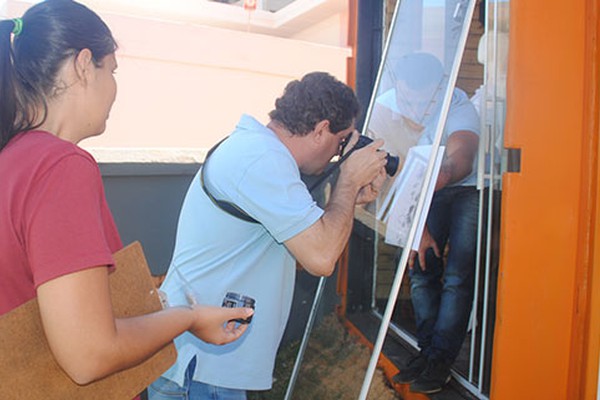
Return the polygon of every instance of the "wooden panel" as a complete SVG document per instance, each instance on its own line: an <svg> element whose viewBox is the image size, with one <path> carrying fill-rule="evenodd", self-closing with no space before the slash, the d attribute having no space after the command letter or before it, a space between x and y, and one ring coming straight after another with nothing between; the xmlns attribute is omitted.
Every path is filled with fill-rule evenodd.
<svg viewBox="0 0 600 400"><path fill-rule="evenodd" d="M96 400L115 399L129 399L141 392L176 361L176 350L172 343L140 365L112 375L84 386L75 384L56 362L47 342L42 326L37 300L34 299L0 317L0 382L3 382L2 398L14 400L44 399L48 398L65 400L76 399ZM113 308L117 317L127 317L145 314L162 309L160 301L139 242L135 242L115 254L116 271L110 275L110 283Z"/></svg>
<svg viewBox="0 0 600 400"><path fill-rule="evenodd" d="M482 5L481 1L478 1L475 8L463 57L459 71L456 86L464 90L469 96L473 95L483 82L484 66L477 61L477 50L480 38L484 32L484 28L482 24L479 20L479 9Z"/></svg>

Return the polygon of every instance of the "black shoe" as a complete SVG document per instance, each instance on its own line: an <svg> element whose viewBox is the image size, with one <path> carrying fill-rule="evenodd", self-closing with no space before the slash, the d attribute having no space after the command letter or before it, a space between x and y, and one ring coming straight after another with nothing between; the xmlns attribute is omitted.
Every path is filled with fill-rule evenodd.
<svg viewBox="0 0 600 400"><path fill-rule="evenodd" d="M397 383L406 384L414 382L421 374L426 368L428 364L427 358L420 353L418 355L413 357L406 363L405 367L400 370L400 372L393 377L392 380Z"/></svg>
<svg viewBox="0 0 600 400"><path fill-rule="evenodd" d="M451 380L450 368L450 364L436 360L430 360L427 365L427 366L420 376L411 384L410 389L413 392L429 394L436 393L442 390L445 385Z"/></svg>

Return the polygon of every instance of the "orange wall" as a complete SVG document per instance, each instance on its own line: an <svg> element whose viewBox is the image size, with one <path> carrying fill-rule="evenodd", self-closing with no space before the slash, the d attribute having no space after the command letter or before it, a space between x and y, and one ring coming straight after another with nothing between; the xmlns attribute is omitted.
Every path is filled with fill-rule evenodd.
<svg viewBox="0 0 600 400"><path fill-rule="evenodd" d="M577 296L582 284L580 267L582 243L589 240L589 234L582 225L590 217L589 210L581 207L590 196L590 177L585 174L590 162L587 150L597 132L590 131L584 117L589 106L586 96L586 41L586 9L593 1L561 1L529 0L511 2L510 46L507 97L506 147L521 149L521 171L505 175L503 193L498 307L493 358L491 399L570 399L569 376L573 361L571 352L573 344L580 340L578 325L574 324Z"/></svg>
<svg viewBox="0 0 600 400"><path fill-rule="evenodd" d="M589 400L600 398L599 393L598 386L600 351L600 311L600 269L596 269L592 268L587 279L589 297L586 305L589 318L586 329L582 332L585 336L582 344L584 353L579 364L581 366L580 375L573 376L571 392L577 391L581 398ZM595 235L591 243L593 247L592 253L590 259L592 266L596 266L600 266L600 226L600 215L598 212L598 204L595 204L595 217L590 221L593 225ZM597 180L596 185L595 199L600 199L600 186ZM595 96L596 108L599 108L598 103L599 97L597 88ZM597 142L595 148L596 154L600 154L600 143ZM597 130L599 126L598 121L599 115L597 114L595 118L595 126ZM600 74L597 68L595 82L598 86L599 81L598 78Z"/></svg>
<svg viewBox="0 0 600 400"><path fill-rule="evenodd" d="M585 323L582 333L583 338L582 343L583 353L578 361L581 366L580 375L572 374L571 392L575 392L586 400L600 399L599 381L600 339L600 268L600 216L598 200L600 196L600 165L599 161L600 147L600 45L597 41L600 37L600 4L596 1L589 1L586 13L587 21L587 32L586 37L588 48L588 55L586 76L590 76L587 85L589 109L585 119L591 132L596 132L595 143L593 141L590 150L595 156L591 171L591 180L595 185L590 206L592 213L589 224L592 232L590 236L590 250L588 256L590 264L589 273L584 275L585 291L583 291L588 297L584 299Z"/></svg>

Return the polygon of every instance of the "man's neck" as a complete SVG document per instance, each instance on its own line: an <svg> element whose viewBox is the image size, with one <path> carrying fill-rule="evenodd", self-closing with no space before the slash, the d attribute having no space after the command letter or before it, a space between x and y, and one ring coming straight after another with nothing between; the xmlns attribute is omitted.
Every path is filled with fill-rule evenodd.
<svg viewBox="0 0 600 400"><path fill-rule="evenodd" d="M306 146L304 142L306 139L306 135L295 135L288 130L281 122L272 119L267 125L267 127L274 132L279 139L286 147L290 152L296 161L297 165L301 168L306 157L307 157L306 150Z"/></svg>

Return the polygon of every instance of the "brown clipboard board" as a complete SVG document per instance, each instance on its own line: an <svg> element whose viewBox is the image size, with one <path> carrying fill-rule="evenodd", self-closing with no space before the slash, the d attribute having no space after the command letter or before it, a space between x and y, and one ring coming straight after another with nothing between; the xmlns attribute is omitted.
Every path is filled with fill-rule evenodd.
<svg viewBox="0 0 600 400"><path fill-rule="evenodd" d="M56 362L50 350L42 327L37 300L34 299L0 317L0 369L1 397L12 400L39 399L131 400L170 367L175 362L177 355L174 344L170 343L149 359L137 366L83 386L77 384L71 380ZM126 317L146 314L162 309L157 290L154 285L140 242L134 242L114 254L116 270L109 276L112 300L115 316Z"/></svg>

